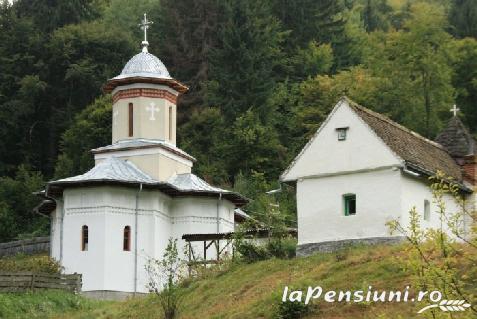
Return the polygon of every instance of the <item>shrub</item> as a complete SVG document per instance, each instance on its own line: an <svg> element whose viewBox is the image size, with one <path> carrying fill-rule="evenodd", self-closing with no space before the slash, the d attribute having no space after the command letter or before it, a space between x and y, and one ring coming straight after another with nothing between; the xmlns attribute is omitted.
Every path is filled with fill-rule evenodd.
<svg viewBox="0 0 477 319"><path fill-rule="evenodd" d="M50 273L52 274L61 273L62 269L61 265L58 262L46 255L35 255L29 256L22 254L18 254L11 257L6 257L0 258L0 271L11 272L26 271L30 271L40 273Z"/></svg>
<svg viewBox="0 0 477 319"><path fill-rule="evenodd" d="M265 260L271 257L269 252L266 247L267 246L259 245L255 244L249 241L238 240L235 244L235 249L240 255L242 260L248 263L250 263L258 261Z"/></svg>
<svg viewBox="0 0 477 319"><path fill-rule="evenodd" d="M301 302L292 302L288 300L284 302L281 299L280 302L278 306L278 309L276 318L279 319L295 319L302 318L302 317L310 312L310 305L305 305L305 303Z"/></svg>
<svg viewBox="0 0 477 319"><path fill-rule="evenodd" d="M288 237L286 238L278 238L270 240L267 244L266 248L271 256L282 259L290 259L296 257L296 249L297 241L293 238Z"/></svg>

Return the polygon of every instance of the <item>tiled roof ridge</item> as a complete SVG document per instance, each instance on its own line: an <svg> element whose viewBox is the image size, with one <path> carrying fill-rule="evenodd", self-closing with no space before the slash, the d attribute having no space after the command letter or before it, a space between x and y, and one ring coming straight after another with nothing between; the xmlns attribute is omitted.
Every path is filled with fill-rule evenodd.
<svg viewBox="0 0 477 319"><path fill-rule="evenodd" d="M349 98L348 97L344 97L350 105L352 107L354 107L378 119L396 127L405 132L414 136L435 147L443 150L447 152L447 150L440 144L427 138L412 130L392 120L388 117L384 115L369 109L365 107L360 105Z"/></svg>

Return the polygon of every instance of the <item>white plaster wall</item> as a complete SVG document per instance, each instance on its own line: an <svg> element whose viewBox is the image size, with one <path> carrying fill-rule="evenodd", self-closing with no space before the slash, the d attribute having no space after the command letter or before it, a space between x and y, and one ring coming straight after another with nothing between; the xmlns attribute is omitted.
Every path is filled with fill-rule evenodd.
<svg viewBox="0 0 477 319"><path fill-rule="evenodd" d="M296 162L292 165L291 169L280 178L285 181L296 180L303 177L341 172L346 172L395 165L401 165L401 161L390 150L361 119L349 106L347 102L343 101L335 107L333 113L329 116L328 121L323 124L317 134L305 148L303 153L299 155ZM338 141L336 129L341 127L349 127L346 140L342 141Z"/></svg>
<svg viewBox="0 0 477 319"><path fill-rule="evenodd" d="M373 237L382 237L391 236L385 222L399 218L401 214L401 173L396 168L369 172L299 180L297 185L298 231L298 244L314 243L327 241ZM357 213L353 216L345 216L342 195L349 193L356 194Z"/></svg>
<svg viewBox="0 0 477 319"><path fill-rule="evenodd" d="M56 209L51 213L50 217L51 221L50 236L50 253L51 257L60 262L60 246L61 224L61 216L63 212L63 200L56 200Z"/></svg>
<svg viewBox="0 0 477 319"><path fill-rule="evenodd" d="M145 138L166 140L175 145L176 143L176 113L177 109L175 104L163 98L151 97L145 97L142 96L138 97L124 98L117 101L113 105L113 118L116 113L116 120L113 119L112 134L112 143L120 140L136 138ZM163 85L145 84L136 84L117 87L113 92L113 94L119 91L132 88L154 88L168 91L175 95L179 94L174 90ZM133 103L133 136L129 137L129 103ZM151 112L146 110L153 102L157 110L151 118ZM171 110L172 125L171 130L169 130L169 110Z"/></svg>
<svg viewBox="0 0 477 319"><path fill-rule="evenodd" d="M434 201L430 187L430 185L425 177L421 178L417 178L404 174L402 176L402 195L401 199L402 203L402 215L401 219L403 225L408 226L410 221L409 214L410 210L415 207L420 216L420 224L423 229L436 228L440 228L441 224L438 207ZM459 206L451 196L444 196L443 199L445 201L446 213L453 214L461 211ZM428 221L424 220L424 200L429 200L430 204L430 220ZM448 231L448 227L446 227L446 223L443 223L444 229Z"/></svg>
<svg viewBox="0 0 477 319"><path fill-rule="evenodd" d="M134 292L134 256L136 197L139 189L119 187L102 186L98 187L65 189L64 193L65 209L63 247L63 264L66 273L83 273L83 291L101 290ZM151 258L161 259L170 238L177 238L181 254L185 243L181 238L185 233L215 233L217 229L217 206L219 213L219 232L233 231L234 206L230 201L211 198L190 197L172 199L159 191L144 189L139 195L137 232L138 248L138 271L137 292L148 292L146 287L148 279L144 264ZM60 220L57 216L61 209L61 200L53 216L52 256L59 260L60 252L60 242L59 238ZM125 226L131 226L131 251L123 251L123 231ZM81 251L81 230L83 225L87 225L89 230L88 251ZM197 253L202 251L202 242L196 246ZM212 249L208 257L216 257Z"/></svg>
<svg viewBox="0 0 477 319"><path fill-rule="evenodd" d="M94 188L89 189L68 189L64 191L65 215L63 223L64 232L63 239L63 257L62 262L66 273L79 273L83 274L83 291L104 289L105 283L105 260L106 256L105 245L107 239L105 235L107 226L105 222L105 192L101 192ZM83 225L87 225L89 232L88 251L81 251L81 230Z"/></svg>
<svg viewBox="0 0 477 319"><path fill-rule="evenodd" d="M235 205L228 201L211 198L186 197L182 198L177 198L173 200L173 207L171 216L173 217L173 237L178 239L178 246L180 253L184 252L185 241L181 239L183 234L189 234L226 232L230 232L234 230L234 213ZM203 242L198 242L193 244L193 248L197 255L202 257L203 247ZM207 250L207 258L209 259L217 257L213 246ZM217 232L217 208L219 213L219 226ZM182 255L184 259L187 256Z"/></svg>

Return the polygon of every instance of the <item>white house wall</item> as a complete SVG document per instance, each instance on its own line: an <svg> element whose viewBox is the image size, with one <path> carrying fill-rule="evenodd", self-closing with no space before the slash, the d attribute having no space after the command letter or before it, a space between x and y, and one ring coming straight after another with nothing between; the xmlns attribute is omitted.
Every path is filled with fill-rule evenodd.
<svg viewBox="0 0 477 319"><path fill-rule="evenodd" d="M440 228L441 224L439 212L439 209L434 201L430 185L427 181L426 177L418 178L403 174L402 181L402 223L406 228L409 224L410 219L409 213L413 207L415 207L420 216L420 224L423 229L435 228ZM454 214L460 212L461 210L459 206L451 196L445 195L443 199L445 203L447 214ZM430 201L430 221L424 220L424 201L426 200ZM448 227L446 227L446 223L443 223L444 229L448 231Z"/></svg>
<svg viewBox="0 0 477 319"><path fill-rule="evenodd" d="M400 217L401 207L400 195L401 189L401 172L396 168L376 171L298 180L297 185L298 232L298 245L347 239L357 239L373 237L386 237L390 235L386 222ZM343 194L356 193L356 216L345 216Z"/></svg>
<svg viewBox="0 0 477 319"><path fill-rule="evenodd" d="M346 101L342 101L335 108L316 135L297 158L296 162L292 164L291 169L282 176L282 180L287 181L296 180L303 177L325 174L331 174L339 172L348 172L395 165L401 165L401 161L390 150L361 119L349 106ZM342 141L338 141L336 128L348 127L347 136L346 140Z"/></svg>

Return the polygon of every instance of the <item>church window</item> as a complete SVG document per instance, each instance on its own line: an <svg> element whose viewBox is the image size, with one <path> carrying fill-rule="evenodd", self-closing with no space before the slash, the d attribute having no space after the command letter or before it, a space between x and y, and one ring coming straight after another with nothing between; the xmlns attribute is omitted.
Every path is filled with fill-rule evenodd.
<svg viewBox="0 0 477 319"><path fill-rule="evenodd" d="M173 110L171 105L169 108L168 117L169 115L169 124L168 122L169 128L169 140L172 140L172 130L173 126L172 119L172 114Z"/></svg>
<svg viewBox="0 0 477 319"><path fill-rule="evenodd" d="M134 120L133 103L129 103L128 108L128 113L129 127L128 136L131 137L133 136L133 132L134 126L133 128L134 122Z"/></svg>
<svg viewBox="0 0 477 319"><path fill-rule="evenodd" d="M429 200L424 200L424 217L423 215L424 220L429 221L430 221L430 204Z"/></svg>
<svg viewBox="0 0 477 319"><path fill-rule="evenodd" d="M84 225L82 226L81 237L81 250L83 251L87 251L88 249L88 226Z"/></svg>
<svg viewBox="0 0 477 319"><path fill-rule="evenodd" d="M346 140L347 136L348 127L341 127L336 129L338 137L338 141L342 141Z"/></svg>
<svg viewBox="0 0 477 319"><path fill-rule="evenodd" d="M126 226L124 227L123 236L123 251L130 251L130 250L131 244L130 246L131 240L131 231L130 226Z"/></svg>
<svg viewBox="0 0 477 319"><path fill-rule="evenodd" d="M354 194L347 194L343 195L344 208L344 212L345 216L356 215L356 195Z"/></svg>

